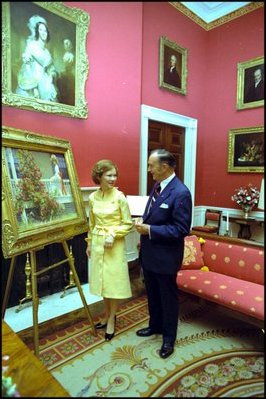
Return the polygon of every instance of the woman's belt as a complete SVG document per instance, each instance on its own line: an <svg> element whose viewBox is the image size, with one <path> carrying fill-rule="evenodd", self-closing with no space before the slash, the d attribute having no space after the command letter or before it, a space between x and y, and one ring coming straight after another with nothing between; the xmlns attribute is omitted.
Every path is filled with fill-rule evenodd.
<svg viewBox="0 0 266 399"><path fill-rule="evenodd" d="M102 235L106 235L106 234L110 235L113 232L111 227L102 226L98 225L96 225L93 230L92 233L93 234Z"/></svg>

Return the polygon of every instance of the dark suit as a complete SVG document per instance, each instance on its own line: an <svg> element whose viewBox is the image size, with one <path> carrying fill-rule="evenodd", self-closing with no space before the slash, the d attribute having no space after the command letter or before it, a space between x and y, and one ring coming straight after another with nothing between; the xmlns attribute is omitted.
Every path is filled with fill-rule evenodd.
<svg viewBox="0 0 266 399"><path fill-rule="evenodd" d="M140 262L142 266L148 300L149 312L150 316L149 327L154 331L163 334L163 341L174 344L176 337L178 318L178 290L176 282L176 275L182 264L184 249L184 237L188 235L190 231L192 208L191 194L187 187L175 176L163 190L153 205L151 210L148 212L154 189L152 191L147 204L143 217L143 223L150 224L150 235L141 235L140 256Z"/></svg>
<svg viewBox="0 0 266 399"><path fill-rule="evenodd" d="M164 74L164 82L170 85L174 86L178 88L181 88L181 80L176 68L173 68L171 72L171 68L170 68L166 70Z"/></svg>
<svg viewBox="0 0 266 399"><path fill-rule="evenodd" d="M254 83L248 88L247 93L244 99L244 102L250 102L262 100L264 99L264 82L262 79L257 86L256 88Z"/></svg>

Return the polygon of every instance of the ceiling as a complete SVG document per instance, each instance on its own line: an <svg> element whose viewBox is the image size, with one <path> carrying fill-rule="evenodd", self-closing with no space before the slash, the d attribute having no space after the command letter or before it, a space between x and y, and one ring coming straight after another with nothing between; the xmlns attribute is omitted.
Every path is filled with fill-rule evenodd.
<svg viewBox="0 0 266 399"><path fill-rule="evenodd" d="M176 9L184 14L206 30L210 30L219 26L234 19L244 15L255 10L260 7L264 7L264 2L255 1L247 2L184 2L174 1L169 3Z"/></svg>
<svg viewBox="0 0 266 399"><path fill-rule="evenodd" d="M225 16L245 6L252 2L180 2L186 7L207 23L212 22L217 19Z"/></svg>

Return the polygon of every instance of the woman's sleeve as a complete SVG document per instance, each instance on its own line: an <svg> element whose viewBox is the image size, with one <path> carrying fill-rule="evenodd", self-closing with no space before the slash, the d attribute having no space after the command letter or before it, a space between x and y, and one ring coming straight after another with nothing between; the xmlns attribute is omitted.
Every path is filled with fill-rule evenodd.
<svg viewBox="0 0 266 399"><path fill-rule="evenodd" d="M134 223L131 216L129 206L126 198L122 192L119 197L119 206L121 217L121 224L118 226L113 226L112 231L112 235L116 238L120 238L126 236L132 229L134 227Z"/></svg>
<svg viewBox="0 0 266 399"><path fill-rule="evenodd" d="M34 62L32 55L32 47L30 43L28 43L24 52L22 56L22 65L17 75L18 85L21 89L26 91L32 89L37 88L38 82L39 82L39 78L36 74Z"/></svg>
<svg viewBox="0 0 266 399"><path fill-rule="evenodd" d="M92 232L95 225L95 220L94 215L92 210L93 208L93 204L91 199L89 198L88 202L89 218L89 228L87 236L87 238L85 238L85 240L89 245L91 242L92 236Z"/></svg>
<svg viewBox="0 0 266 399"><path fill-rule="evenodd" d="M28 44L27 43L25 50L22 55L22 60L23 62L27 62L31 61L32 55L31 50L31 46Z"/></svg>

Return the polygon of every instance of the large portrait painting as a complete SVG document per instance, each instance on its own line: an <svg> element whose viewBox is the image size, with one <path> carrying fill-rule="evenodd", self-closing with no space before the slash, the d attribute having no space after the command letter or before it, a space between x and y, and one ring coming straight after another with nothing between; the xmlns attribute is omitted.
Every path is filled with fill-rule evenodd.
<svg viewBox="0 0 266 399"><path fill-rule="evenodd" d="M47 244L66 240L87 230L87 219L79 185L70 143L66 140L3 126L2 131L2 245L4 257L10 257Z"/></svg>
<svg viewBox="0 0 266 399"><path fill-rule="evenodd" d="M88 14L78 8L65 6L60 2L2 2L2 104L9 106L79 118L87 118L88 112L85 94L85 85L88 74L89 66L86 50L86 39L90 21Z"/></svg>
<svg viewBox="0 0 266 399"><path fill-rule="evenodd" d="M254 173L258 172L263 174L264 170L264 127L247 127L249 128L231 129L229 132L228 159L228 171L233 172L248 173L246 172Z"/></svg>
<svg viewBox="0 0 266 399"><path fill-rule="evenodd" d="M188 94L187 93L187 50L176 43L171 41L167 38L162 36L160 39L160 51L159 82L159 86L171 91L184 95Z"/></svg>
<svg viewBox="0 0 266 399"><path fill-rule="evenodd" d="M254 108L264 106L264 57L258 57L242 63L238 63L237 70L237 109L243 109Z"/></svg>

